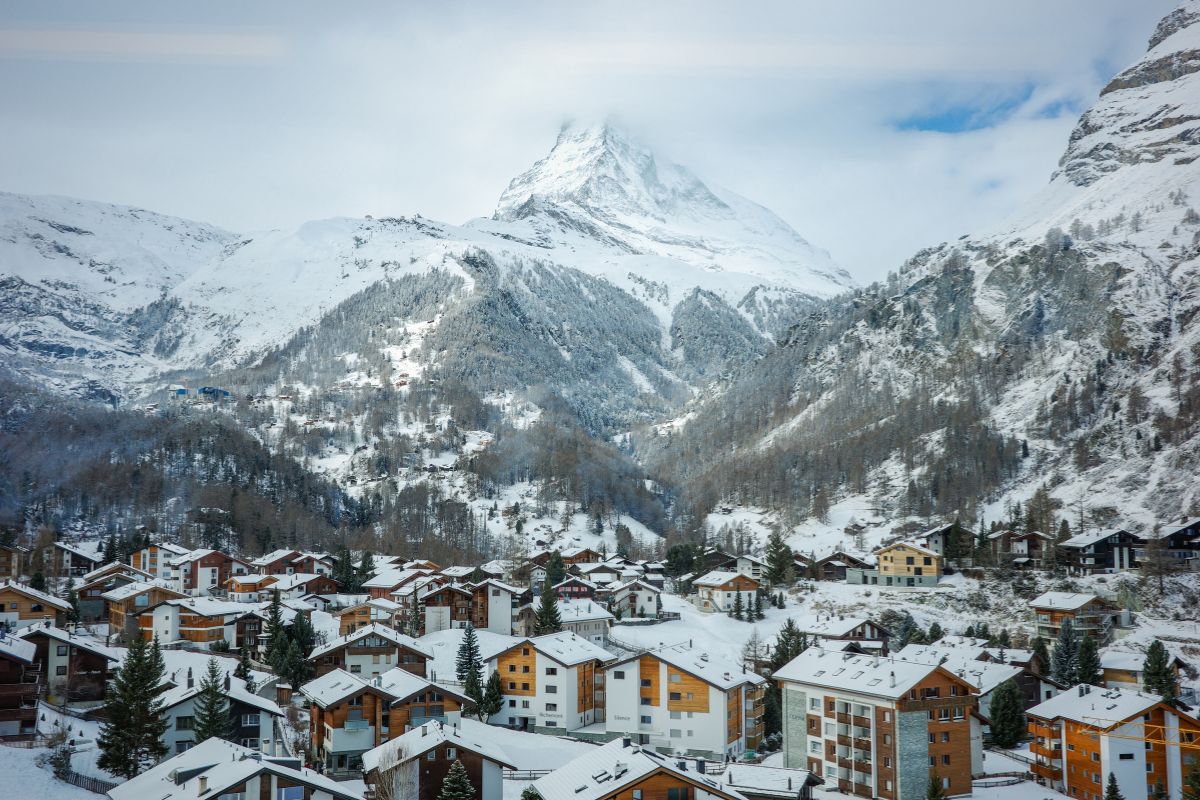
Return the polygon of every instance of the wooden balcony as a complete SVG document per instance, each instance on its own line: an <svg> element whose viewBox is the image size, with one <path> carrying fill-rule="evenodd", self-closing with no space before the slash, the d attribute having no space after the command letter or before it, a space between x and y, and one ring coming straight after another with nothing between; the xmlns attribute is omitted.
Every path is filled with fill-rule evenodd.
<svg viewBox="0 0 1200 800"><path fill-rule="evenodd" d="M854 725L861 728L865 728L869 729L871 726L871 720L866 717L855 715L851 718Z"/></svg>
<svg viewBox="0 0 1200 800"><path fill-rule="evenodd" d="M852 740L850 736L842 734L837 734L836 738L837 744L842 745L848 747L852 746Z"/></svg>
<svg viewBox="0 0 1200 800"><path fill-rule="evenodd" d="M1034 755L1042 756L1051 760L1061 760L1063 751L1058 741L1053 744L1041 744L1035 741L1030 744L1030 752Z"/></svg>
<svg viewBox="0 0 1200 800"><path fill-rule="evenodd" d="M1064 770L1060 767L1036 763L1031 765L1031 770L1033 774L1044 779L1054 781L1061 781Z"/></svg>

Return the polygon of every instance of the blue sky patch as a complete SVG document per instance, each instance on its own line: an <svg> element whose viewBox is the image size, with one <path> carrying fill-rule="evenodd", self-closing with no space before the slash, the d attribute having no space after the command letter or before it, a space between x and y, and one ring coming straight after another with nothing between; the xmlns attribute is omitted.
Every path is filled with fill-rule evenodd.
<svg viewBox="0 0 1200 800"><path fill-rule="evenodd" d="M896 123L896 128L900 130L930 131L946 133L960 133L992 127L1005 121L1019 108L1031 98L1035 88L1031 82L1007 93L999 93L992 89L981 89L975 102L948 104L903 118ZM1046 116L1057 116L1057 111Z"/></svg>

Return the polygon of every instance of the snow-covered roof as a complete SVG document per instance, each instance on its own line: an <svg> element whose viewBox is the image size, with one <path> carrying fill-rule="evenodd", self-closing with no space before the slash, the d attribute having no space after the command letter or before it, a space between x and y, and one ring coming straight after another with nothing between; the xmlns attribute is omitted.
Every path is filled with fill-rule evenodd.
<svg viewBox="0 0 1200 800"><path fill-rule="evenodd" d="M563 623L602 620L614 620L613 615L599 603L588 600L568 600L559 600L557 605L560 618Z"/></svg>
<svg viewBox="0 0 1200 800"><path fill-rule="evenodd" d="M869 619L864 618L836 616L830 614L818 615L792 616L794 623L801 632L814 636L837 638L850 635L859 627L870 623Z"/></svg>
<svg viewBox="0 0 1200 800"><path fill-rule="evenodd" d="M228 676L230 688L221 688L222 694L228 698L257 708L266 713L276 716L283 716L283 711L277 704L266 698L248 691L244 680L231 674L236 663L224 663L226 659L218 659L223 667L223 677ZM186 673L173 675L177 685L162 692L158 696L164 710L172 708L194 697L200 692L202 679L205 675L205 670L192 670L192 687L187 686Z"/></svg>
<svg viewBox="0 0 1200 800"><path fill-rule="evenodd" d="M550 799L593 800L622 794L621 788L632 785L661 770L702 786L706 794L730 800L745 800L739 792L713 777L691 770L680 769L676 759L627 742L625 738L619 738L578 757L534 782L533 787L541 797Z"/></svg>
<svg viewBox="0 0 1200 800"><path fill-rule="evenodd" d="M374 622L370 624L315 648L309 656L310 660L332 651L339 649L368 636L378 636L429 658L433 655L421 642L378 622Z"/></svg>
<svg viewBox="0 0 1200 800"><path fill-rule="evenodd" d="M17 636L27 639L37 635L43 635L49 638L99 655L111 661L121 661L122 654L113 648L101 644L86 636L81 636L54 626L38 625L33 625L22 630Z"/></svg>
<svg viewBox="0 0 1200 800"><path fill-rule="evenodd" d="M434 720L426 723L384 743L362 754L363 768L367 772L377 769L385 771L423 754L432 748L445 744L476 753L489 760L511 769L508 757L500 746L477 727L472 728L470 734L465 733L461 728Z"/></svg>
<svg viewBox="0 0 1200 800"><path fill-rule="evenodd" d="M108 601L120 602L154 589L171 591L175 595L182 597L182 593L175 591L167 582L156 579L149 581L134 581L101 594L101 598Z"/></svg>
<svg viewBox="0 0 1200 800"><path fill-rule="evenodd" d="M596 644L569 631L563 631L524 639L539 652L565 666L573 666L593 659L607 662L616 658L613 654Z"/></svg>
<svg viewBox="0 0 1200 800"><path fill-rule="evenodd" d="M749 793L757 797L770 797L782 800L795 800L804 786L823 784L822 779L806 769L774 767L758 764L730 763L724 773L717 774L716 779L732 788Z"/></svg>
<svg viewBox="0 0 1200 800"><path fill-rule="evenodd" d="M902 696L936 670L938 665L898 660L880 656L830 652L814 645L773 674L773 679L813 685L894 699Z"/></svg>
<svg viewBox="0 0 1200 800"><path fill-rule="evenodd" d="M333 612L333 616L341 616L365 607L375 608L389 612L394 612L398 610L402 607L399 603L386 598L371 598L371 599L348 606L337 610Z"/></svg>
<svg viewBox="0 0 1200 800"><path fill-rule="evenodd" d="M119 561L113 561L96 568L87 573L80 578L80 585L84 585L104 576L111 574L121 574L141 576L148 578L152 577L149 573Z"/></svg>
<svg viewBox="0 0 1200 800"><path fill-rule="evenodd" d="M593 574L599 572L617 574L618 570L617 566L611 564L600 562L589 562L576 565L574 568L585 574Z"/></svg>
<svg viewBox="0 0 1200 800"><path fill-rule="evenodd" d="M576 575L568 575L565 579L552 587L553 590L571 584L581 584L589 588L595 589L598 588L597 584L593 582Z"/></svg>
<svg viewBox="0 0 1200 800"><path fill-rule="evenodd" d="M24 638L14 636L0 631L0 655L31 664L36 653L36 645Z"/></svg>
<svg viewBox="0 0 1200 800"><path fill-rule="evenodd" d="M517 595L522 594L525 590L494 578L489 578L474 585L476 589L484 585L495 587L512 594Z"/></svg>
<svg viewBox="0 0 1200 800"><path fill-rule="evenodd" d="M48 605L63 611L70 611L70 605L64 601L58 598L43 592L37 591L26 585L9 580L0 584L0 592L8 589L24 595L43 604Z"/></svg>
<svg viewBox="0 0 1200 800"><path fill-rule="evenodd" d="M290 556L299 552L289 548L284 549L278 549L264 555L249 562L252 565L257 567L266 566L274 562Z"/></svg>
<svg viewBox="0 0 1200 800"><path fill-rule="evenodd" d="M1076 722L1094 725L1103 730L1132 717L1141 715L1162 701L1158 696L1138 691L1115 688L1109 689L1081 684L1053 697L1027 710L1028 715L1050 720L1061 718Z"/></svg>
<svg viewBox="0 0 1200 800"><path fill-rule="evenodd" d="M929 548L913 541L905 540L892 543L874 550L874 554L877 555L896 548L903 547L908 548L932 557L940 557L940 554Z"/></svg>
<svg viewBox="0 0 1200 800"><path fill-rule="evenodd" d="M754 581L754 579L741 573L731 571L713 570L698 578L692 580L693 586L719 586L739 577L747 580Z"/></svg>
<svg viewBox="0 0 1200 800"><path fill-rule="evenodd" d="M1087 593L1077 593L1049 591L1028 602L1031 608L1066 611L1075 611L1098 599L1096 595Z"/></svg>
<svg viewBox="0 0 1200 800"><path fill-rule="evenodd" d="M1120 529L1114 529L1112 530L1102 530L1078 534L1060 543L1058 547L1077 548L1083 548L1102 541L1112 536L1126 532Z"/></svg>
<svg viewBox="0 0 1200 800"><path fill-rule="evenodd" d="M612 585L608 588L614 593L620 592L627 589L635 590L639 589L652 592L656 594L661 593L662 590L640 579L636 579L622 583Z"/></svg>
<svg viewBox="0 0 1200 800"><path fill-rule="evenodd" d="M288 591L301 587L310 582L316 579L326 577L321 575L313 573L295 573L288 575L284 575L270 576L278 579L271 586L271 590Z"/></svg>
<svg viewBox="0 0 1200 800"><path fill-rule="evenodd" d="M394 701L401 700L434 687L440 692L454 696L464 704L470 704L470 700L456 691L437 684L402 668L396 667L380 675L369 678L365 678L338 668L303 685L300 691L312 701L325 708L364 691L372 690L388 696Z"/></svg>
<svg viewBox="0 0 1200 800"><path fill-rule="evenodd" d="M194 800L201 797L217 797L261 773L273 773L296 785L305 785L326 793L337 800L362 800L362 793L354 788L354 784L340 783L309 769L303 768L299 760L270 758L255 750L215 737L195 745L108 791L111 800ZM205 792L199 790L202 776L206 782Z"/></svg>
<svg viewBox="0 0 1200 800"><path fill-rule="evenodd" d="M563 558L572 558L587 553L591 553L598 556L600 554L592 548L586 547L573 547L561 551L560 554Z"/></svg>
<svg viewBox="0 0 1200 800"><path fill-rule="evenodd" d="M363 588L369 589L374 588L390 589L399 584L422 575L428 574L432 571L425 569L386 569L379 572L370 579L362 584Z"/></svg>
<svg viewBox="0 0 1200 800"><path fill-rule="evenodd" d="M212 598L195 597L187 598L174 598L167 600L160 604L176 606L189 613L212 617L219 616L240 615L245 614L249 610L246 604Z"/></svg>
<svg viewBox="0 0 1200 800"><path fill-rule="evenodd" d="M756 685L766 683L765 679L756 673L746 670L742 664L733 662L711 654L706 648L694 646L692 642L666 646L632 656L607 667L607 671L647 656L651 656L692 675L723 691L747 683Z"/></svg>
<svg viewBox="0 0 1200 800"><path fill-rule="evenodd" d="M358 676L339 668L331 671L301 686L300 691L310 700L323 708L326 708L360 692L368 690L371 684Z"/></svg>
<svg viewBox="0 0 1200 800"><path fill-rule="evenodd" d="M479 569L484 573L491 574L503 575L507 568L506 562L499 560L492 560L480 565Z"/></svg>
<svg viewBox="0 0 1200 800"><path fill-rule="evenodd" d="M1019 666L993 661L980 661L978 657L984 654L986 648L910 644L893 655L897 660L910 661L940 665L972 685L982 694L987 694L1006 681L1020 676L1024 672Z"/></svg>
<svg viewBox="0 0 1200 800"><path fill-rule="evenodd" d="M460 578L469 576L475 571L475 567L463 566L450 566L441 569L440 573L448 577L455 578Z"/></svg>
<svg viewBox="0 0 1200 800"><path fill-rule="evenodd" d="M1184 518L1181 523L1162 527L1157 534L1151 533L1146 535L1144 538L1164 538L1173 534L1193 527L1200 526L1200 516L1193 518Z"/></svg>
<svg viewBox="0 0 1200 800"><path fill-rule="evenodd" d="M79 556L93 562L98 562L103 560L103 549L101 544L93 542L73 544L59 541L54 543L55 547Z"/></svg>

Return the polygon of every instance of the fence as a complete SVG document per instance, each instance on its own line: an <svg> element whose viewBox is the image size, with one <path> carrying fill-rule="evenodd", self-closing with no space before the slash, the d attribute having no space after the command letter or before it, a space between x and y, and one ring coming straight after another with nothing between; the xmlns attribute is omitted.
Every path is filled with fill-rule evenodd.
<svg viewBox="0 0 1200 800"><path fill-rule="evenodd" d="M28 749L39 748L48 746L48 737L40 734L30 739L0 739L0 745L8 747L23 749Z"/></svg>
<svg viewBox="0 0 1200 800"><path fill-rule="evenodd" d="M107 795L109 791L119 785L119 783L106 781L101 779L83 775L73 771L69 771L64 774L56 775L60 780L91 792L101 795Z"/></svg>
<svg viewBox="0 0 1200 800"><path fill-rule="evenodd" d="M553 770L504 770L503 775L503 780L519 780L526 781L535 780L548 774Z"/></svg>

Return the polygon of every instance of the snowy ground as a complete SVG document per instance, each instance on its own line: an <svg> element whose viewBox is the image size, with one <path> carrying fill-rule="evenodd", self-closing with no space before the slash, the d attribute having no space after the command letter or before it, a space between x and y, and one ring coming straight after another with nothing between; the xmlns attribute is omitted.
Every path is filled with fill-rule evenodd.
<svg viewBox="0 0 1200 800"><path fill-rule="evenodd" d="M39 767L36 762L49 756L51 750L44 748L26 749L0 746L0 774L7 796L20 800L96 800L99 796L87 790L57 780L48 767Z"/></svg>

